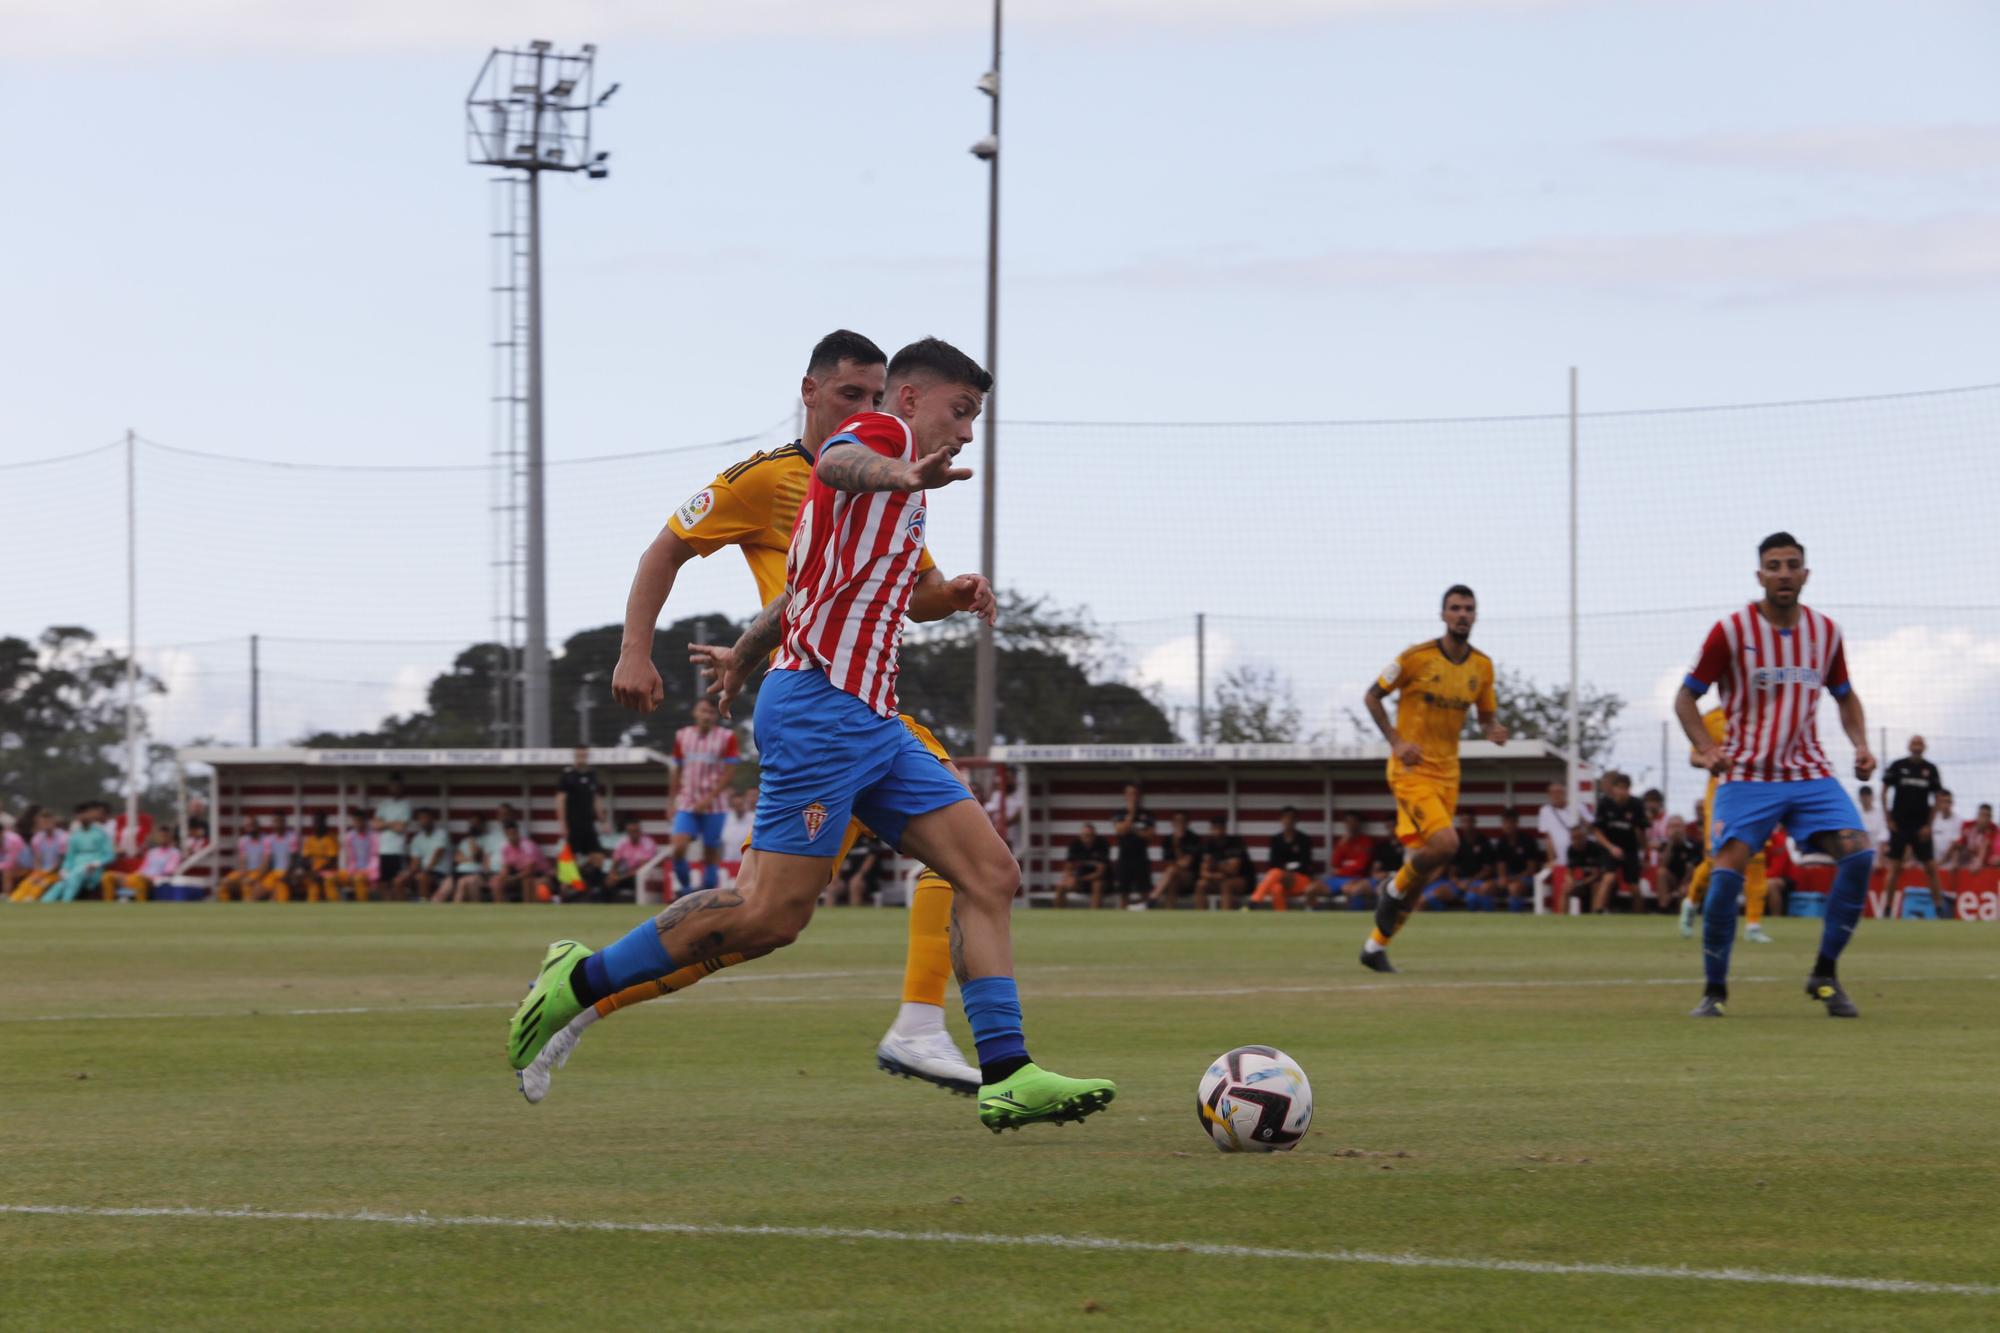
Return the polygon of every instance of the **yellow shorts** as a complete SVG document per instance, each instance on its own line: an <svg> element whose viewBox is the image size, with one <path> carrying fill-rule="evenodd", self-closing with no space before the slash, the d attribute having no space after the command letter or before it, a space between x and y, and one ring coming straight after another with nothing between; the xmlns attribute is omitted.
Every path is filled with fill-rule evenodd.
<svg viewBox="0 0 2000 1333"><path fill-rule="evenodd" d="M1390 779L1390 787L1397 804L1396 836L1405 847L1417 847L1434 834L1451 829L1458 793L1458 781L1416 776L1404 773Z"/></svg>

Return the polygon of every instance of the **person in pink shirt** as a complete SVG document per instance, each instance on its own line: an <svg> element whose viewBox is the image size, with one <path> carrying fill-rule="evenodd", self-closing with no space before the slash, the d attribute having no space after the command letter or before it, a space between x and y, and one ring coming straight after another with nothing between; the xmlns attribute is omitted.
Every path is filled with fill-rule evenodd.
<svg viewBox="0 0 2000 1333"><path fill-rule="evenodd" d="M135 901L148 902L153 887L169 879L178 872L182 859L181 851L174 846L171 831L162 825L151 829L148 845L135 870L129 871L106 870L101 880L101 891L103 902L117 901L119 888L129 890Z"/></svg>
<svg viewBox="0 0 2000 1333"><path fill-rule="evenodd" d="M10 825L0 830L0 900L5 900L11 895L17 879L27 873L31 867L30 853L27 841Z"/></svg>
<svg viewBox="0 0 2000 1333"><path fill-rule="evenodd" d="M610 871L605 887L607 895L623 891L635 891L638 872L660 852L656 840L642 832L641 819L632 815L624 821L624 836L613 850Z"/></svg>
<svg viewBox="0 0 2000 1333"><path fill-rule="evenodd" d="M523 836L521 828L517 822L509 821L503 827L505 842L501 852L502 872L498 878L497 889L500 901L529 901L533 898L545 901L550 900L550 864L545 854L533 841Z"/></svg>
<svg viewBox="0 0 2000 1333"><path fill-rule="evenodd" d="M9 900L18 902L35 901L59 878L67 851L68 835L58 824L53 811L38 807L31 807L27 821L30 827L28 872L15 885L8 895Z"/></svg>

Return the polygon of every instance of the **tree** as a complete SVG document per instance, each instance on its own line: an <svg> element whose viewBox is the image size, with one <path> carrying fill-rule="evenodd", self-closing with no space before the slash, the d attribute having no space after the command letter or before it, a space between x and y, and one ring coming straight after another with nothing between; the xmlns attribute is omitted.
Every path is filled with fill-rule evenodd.
<svg viewBox="0 0 2000 1333"><path fill-rule="evenodd" d="M1568 685L1543 686L1524 673L1503 668L1497 673L1495 685L1498 717L1516 737L1539 739L1567 748L1568 742ZM1584 682L1580 687L1579 730L1579 758L1588 763L1608 753L1612 745L1616 717L1627 707L1625 699ZM1476 720L1468 715L1468 726L1476 729Z"/></svg>
<svg viewBox="0 0 2000 1333"><path fill-rule="evenodd" d="M64 811L84 799L110 797L123 783L127 657L100 645L91 630L77 626L52 626L33 641L11 636L0 637L0 799L14 809L30 801ZM156 771L161 751L148 745L149 790L142 794L150 805L159 806ZM164 692L161 683L142 671L138 682L142 697Z"/></svg>
<svg viewBox="0 0 2000 1333"><path fill-rule="evenodd" d="M1304 742L1317 738L1306 733L1289 679L1280 675L1274 668L1245 664L1231 668L1218 682L1215 693L1216 708L1210 723L1210 739L1219 743L1271 743Z"/></svg>

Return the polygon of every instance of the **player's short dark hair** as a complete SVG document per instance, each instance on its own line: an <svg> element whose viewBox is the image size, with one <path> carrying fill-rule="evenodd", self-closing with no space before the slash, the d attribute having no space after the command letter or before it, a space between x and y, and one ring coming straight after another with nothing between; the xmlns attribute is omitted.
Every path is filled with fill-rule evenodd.
<svg viewBox="0 0 2000 1333"><path fill-rule="evenodd" d="M1656 788L1649 788L1641 796L1642 801L1658 801L1665 804L1665 794Z"/></svg>
<svg viewBox="0 0 2000 1333"><path fill-rule="evenodd" d="M1806 550L1802 542L1788 532L1780 530L1764 538L1757 548L1760 559L1771 550L1786 547L1797 547L1803 559Z"/></svg>
<svg viewBox="0 0 2000 1333"><path fill-rule="evenodd" d="M1937 794L1941 796L1952 796L1954 795L1951 790L1940 787L1940 788Z"/></svg>
<svg viewBox="0 0 2000 1333"><path fill-rule="evenodd" d="M928 373L947 383L964 385L982 394L990 392L994 378L972 358L947 342L934 337L926 337L899 350L889 362L887 372L889 383L899 383L918 373Z"/></svg>
<svg viewBox="0 0 2000 1333"><path fill-rule="evenodd" d="M875 343L863 335L848 329L837 329L822 338L813 348L807 367L807 374L818 377L833 373L842 361L852 361L862 367L885 363L886 356Z"/></svg>
<svg viewBox="0 0 2000 1333"><path fill-rule="evenodd" d="M1441 607L1449 602L1453 596L1462 596L1476 603L1477 599L1472 589L1462 584L1454 584L1445 591L1441 600Z"/></svg>
<svg viewBox="0 0 2000 1333"><path fill-rule="evenodd" d="M1860 793L1873 795L1872 787L1868 784L1863 783L1858 789Z"/></svg>

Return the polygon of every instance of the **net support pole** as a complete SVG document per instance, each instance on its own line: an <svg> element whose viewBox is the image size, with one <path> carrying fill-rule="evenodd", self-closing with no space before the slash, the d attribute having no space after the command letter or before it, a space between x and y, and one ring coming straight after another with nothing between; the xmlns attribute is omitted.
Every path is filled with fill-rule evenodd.
<svg viewBox="0 0 2000 1333"><path fill-rule="evenodd" d="M260 663L260 636L252 633L249 643L249 719L250 743L252 748L257 748L261 741L261 686Z"/></svg>
<svg viewBox="0 0 2000 1333"><path fill-rule="evenodd" d="M1669 754L1669 723L1665 719L1661 723L1660 758L1660 788L1665 809L1671 810L1671 795L1670 770L1668 762Z"/></svg>
<svg viewBox="0 0 2000 1333"><path fill-rule="evenodd" d="M1197 699L1196 704L1197 744L1206 743L1208 736L1207 717L1205 613L1196 613L1196 653Z"/></svg>
<svg viewBox="0 0 2000 1333"><path fill-rule="evenodd" d="M127 747L126 798L125 802L127 853L137 852L137 819L142 776L141 743L139 731L137 702L138 688L136 612L136 432L128 427L125 438L127 543L127 630L125 724Z"/></svg>
<svg viewBox="0 0 2000 1333"><path fill-rule="evenodd" d="M1567 718L1568 781L1571 808L1581 812L1581 755L1579 620L1579 431L1578 410L1579 400L1578 369L1572 365L1568 375L1568 628L1569 671Z"/></svg>
<svg viewBox="0 0 2000 1333"><path fill-rule="evenodd" d="M992 150L987 160L989 171L988 236L986 274L986 371L997 379L1000 161L1000 77L1002 48L1002 8L1000 0L994 0L990 101ZM994 626L982 619L976 629L974 673L974 716L977 754L989 756L997 731L997 647ZM981 475L981 573L996 592L996 520L998 431L994 392L989 392L985 406L985 445Z"/></svg>

